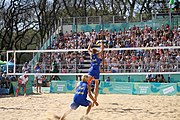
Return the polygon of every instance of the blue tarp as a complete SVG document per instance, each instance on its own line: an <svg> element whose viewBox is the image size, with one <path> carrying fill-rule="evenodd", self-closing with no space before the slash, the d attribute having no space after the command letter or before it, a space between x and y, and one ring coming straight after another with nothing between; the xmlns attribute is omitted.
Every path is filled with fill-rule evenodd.
<svg viewBox="0 0 180 120"><path fill-rule="evenodd" d="M7 64L8 64L9 70L10 68L12 70L14 66L14 63L12 62L6 62L8 63L6 64L2 65L1 64L2 70L2 71L6 71L7 70Z"/></svg>

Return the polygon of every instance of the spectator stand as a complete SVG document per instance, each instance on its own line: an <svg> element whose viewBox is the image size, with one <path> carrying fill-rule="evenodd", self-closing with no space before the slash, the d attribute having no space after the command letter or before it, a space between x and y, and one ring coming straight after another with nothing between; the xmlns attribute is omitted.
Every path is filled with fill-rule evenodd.
<svg viewBox="0 0 180 120"><path fill-rule="evenodd" d="M112 71L115 73L142 73L147 72L150 70L153 72L179 72L179 62L178 57L179 53L179 49L168 49L173 46L177 47L180 46L179 35L179 29L177 25L173 26L169 26L169 23L155 21L156 25L152 22L157 19L156 18L151 21L142 21L142 19L139 21L133 21L132 23L128 23L126 19L123 23L115 22L116 18L113 18L111 22L108 22L108 18L102 22L100 17L98 23L89 24L87 17L86 20L88 22L83 22L78 18L81 21L76 23L75 24L76 18L72 18L73 21L72 24L67 26L63 25L63 29L61 33L53 32L49 32L54 34L53 35L49 34L50 38L46 43L47 43L45 47L41 47L44 49L52 50L51 53L46 53L43 51L38 52L37 55L30 63L40 62L45 65L43 69L50 72L52 68L52 62L55 61L58 63L59 73L80 73L88 71L89 63L89 58L86 51L76 51L76 49L86 49L90 41L96 44L97 41L101 39L105 42L105 48L124 48L131 49L129 48L152 47L166 47L168 48L163 50L159 49L139 50L117 50L105 51L103 57L109 56L111 59L102 62L101 71L104 72L111 73ZM145 76L144 74L141 76L130 75L122 76L124 75L119 75L111 77L113 81L120 81L124 82L128 81L133 82L141 82L145 81ZM177 76L180 76L178 75L164 75L165 79L171 82L178 82L179 80ZM116 58L117 64L118 69L114 70L114 58ZM70 50L66 52L59 53L55 50ZM68 76L63 76L62 80L69 80L65 78ZM76 79L75 75L72 77ZM67 32L65 28L68 28Z"/></svg>

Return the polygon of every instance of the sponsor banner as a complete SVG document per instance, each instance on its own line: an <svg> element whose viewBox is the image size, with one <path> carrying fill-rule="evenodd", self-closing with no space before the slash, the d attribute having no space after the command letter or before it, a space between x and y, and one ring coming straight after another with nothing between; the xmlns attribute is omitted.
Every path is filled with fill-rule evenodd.
<svg viewBox="0 0 180 120"><path fill-rule="evenodd" d="M129 94L146 95L152 94L157 95L176 95L177 91L180 93L180 83L143 83L125 82L107 82L101 81L99 88L100 88L99 91L100 94ZM68 80L66 81L52 81L50 87L50 93L74 93L75 87L77 83L77 82L72 80Z"/></svg>
<svg viewBox="0 0 180 120"><path fill-rule="evenodd" d="M134 83L133 95L134 94L149 94L164 95L176 95L177 89L177 84L175 83Z"/></svg>
<svg viewBox="0 0 180 120"><path fill-rule="evenodd" d="M32 86L32 82L30 81L28 81L26 85L26 94L32 94L33 93ZM11 86L13 89L14 94L16 94L16 89L18 85L18 82L11 82ZM20 90L19 95L23 95L24 94L24 90L23 87L20 87Z"/></svg>
<svg viewBox="0 0 180 120"><path fill-rule="evenodd" d="M50 85L50 93L63 93L68 92L69 93L73 93L76 85L76 81L72 80L68 80L66 81L52 81Z"/></svg>
<svg viewBox="0 0 180 120"><path fill-rule="evenodd" d="M134 83L133 90L133 94L150 94L150 92L151 84L147 83Z"/></svg>
<svg viewBox="0 0 180 120"><path fill-rule="evenodd" d="M132 94L133 87L133 83L123 82L101 82L100 89L99 93L102 94Z"/></svg>

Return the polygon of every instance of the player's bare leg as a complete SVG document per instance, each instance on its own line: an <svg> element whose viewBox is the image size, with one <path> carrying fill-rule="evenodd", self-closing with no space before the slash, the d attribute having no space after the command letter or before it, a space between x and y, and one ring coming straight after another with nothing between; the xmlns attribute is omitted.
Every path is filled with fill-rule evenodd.
<svg viewBox="0 0 180 120"><path fill-rule="evenodd" d="M36 85L36 90L38 94L38 85Z"/></svg>
<svg viewBox="0 0 180 120"><path fill-rule="evenodd" d="M26 96L26 86L24 86L24 96Z"/></svg>
<svg viewBox="0 0 180 120"><path fill-rule="evenodd" d="M92 103L91 102L86 111L86 115L89 113L92 107Z"/></svg>
<svg viewBox="0 0 180 120"><path fill-rule="evenodd" d="M39 93L41 93L41 86L39 86Z"/></svg>
<svg viewBox="0 0 180 120"><path fill-rule="evenodd" d="M20 90L19 86L16 90L16 95L14 96L18 97L18 94Z"/></svg>
<svg viewBox="0 0 180 120"><path fill-rule="evenodd" d="M99 91L99 80L96 79L95 82L94 94L95 96L94 97L97 102L97 99ZM92 105L93 107L94 105L94 101Z"/></svg>
<svg viewBox="0 0 180 120"><path fill-rule="evenodd" d="M69 110L61 116L60 120L64 120L66 116L72 112L72 109Z"/></svg>

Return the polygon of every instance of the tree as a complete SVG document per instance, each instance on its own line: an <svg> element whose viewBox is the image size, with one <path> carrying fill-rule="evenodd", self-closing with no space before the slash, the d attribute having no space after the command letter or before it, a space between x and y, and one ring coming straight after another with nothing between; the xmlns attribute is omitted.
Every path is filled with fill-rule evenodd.
<svg viewBox="0 0 180 120"><path fill-rule="evenodd" d="M3 24L3 25L0 30L0 34L1 34L0 38L1 48L3 50L12 50L25 49L29 49L29 46L33 46L30 48L35 48L35 44L37 44L36 40L35 40L37 36L37 33L35 32L29 36L27 37L25 36L29 35L29 31L31 31L35 29L36 23L30 19L33 14L32 13L32 2L29 0L11 0L8 4L6 0L2 1L4 2L1 2L1 21ZM17 57L17 59L21 59L21 57Z"/></svg>

